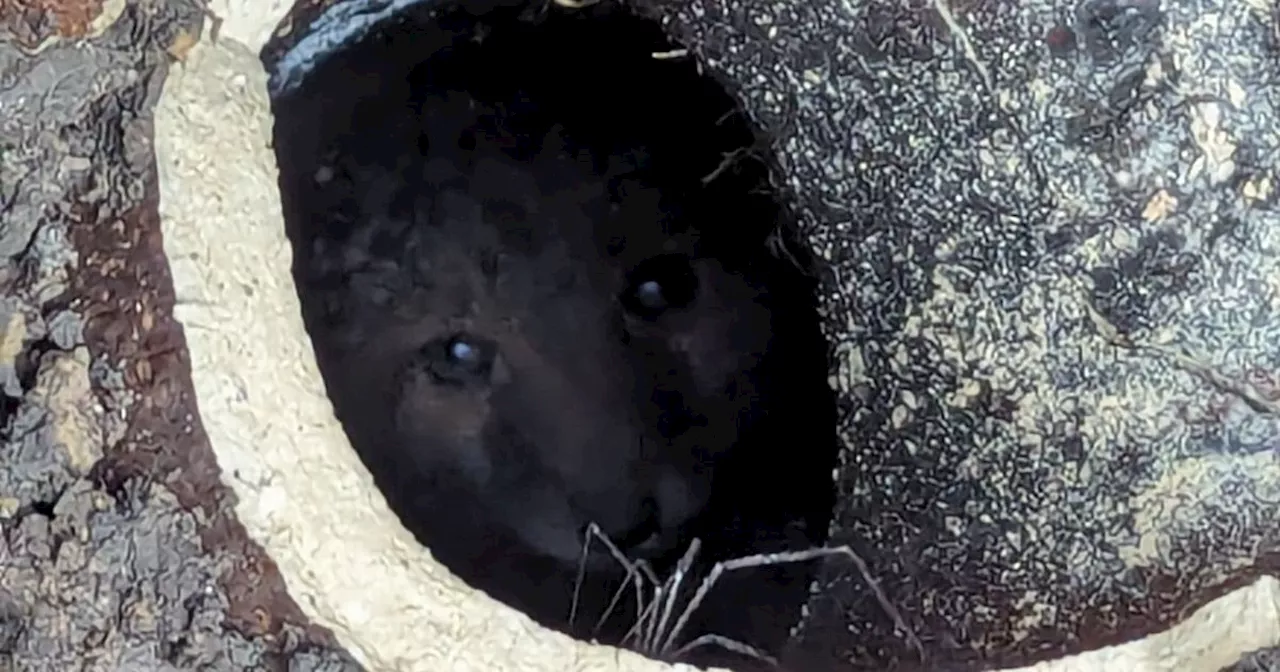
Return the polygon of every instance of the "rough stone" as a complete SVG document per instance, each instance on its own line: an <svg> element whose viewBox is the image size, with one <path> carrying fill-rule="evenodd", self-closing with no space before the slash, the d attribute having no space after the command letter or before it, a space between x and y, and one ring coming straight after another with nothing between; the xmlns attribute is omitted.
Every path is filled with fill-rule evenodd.
<svg viewBox="0 0 1280 672"><path fill-rule="evenodd" d="M693 45L711 70L738 84L748 112L775 137L779 173L795 194L813 250L830 263L825 282L826 329L837 354L831 380L845 408L841 497L832 536L863 554L900 623L859 579L835 561L797 637L793 662L806 669L841 660L897 670L945 659L958 667L1024 664L1132 639L1164 628L1194 607L1275 568L1280 464L1274 457L1280 419L1276 382L1280 227L1274 202L1277 90L1273 57L1276 47L1274 8L1257 3L1089 0L1068 11L1062 3L835 1L765 4L728 2L659 4L674 33Z"/></svg>
<svg viewBox="0 0 1280 672"><path fill-rule="evenodd" d="M186 368L180 332L171 320L173 297L159 244L154 163L149 117L158 84L175 58L172 46L198 36L203 7L180 0L168 3L108 1L76 3L25 3L18 11L0 1L0 238L2 303L0 310L0 421L0 654L0 670L351 670L359 667L296 609L272 565L228 512L233 501L220 479L191 399L181 393Z"/></svg>

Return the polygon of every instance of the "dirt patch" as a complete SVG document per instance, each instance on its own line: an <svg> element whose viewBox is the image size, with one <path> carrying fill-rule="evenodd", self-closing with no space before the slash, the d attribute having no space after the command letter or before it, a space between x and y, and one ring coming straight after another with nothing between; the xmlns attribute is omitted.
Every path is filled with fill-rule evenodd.
<svg viewBox="0 0 1280 672"><path fill-rule="evenodd" d="M15 42L28 49L37 49L55 38L77 38L101 30L112 21L124 7L125 0L32 0L0 0L0 30L7 32ZM104 13L104 5L108 6Z"/></svg>
<svg viewBox="0 0 1280 672"><path fill-rule="evenodd" d="M0 371L4 391L0 512L0 659L18 669L170 669L174 666L236 670L359 669L325 631L310 624L290 598L272 562L244 533L198 420L181 328L172 319L174 297L160 239L149 113L170 61L165 49L182 35L198 35L201 7L178 3L159 9L128 6L88 48L51 43L35 56L0 47L17 85L4 91L5 145L0 148L0 205L5 224L0 246L9 256L0 276L5 290ZM90 21L88 4L42 8L57 9Z"/></svg>

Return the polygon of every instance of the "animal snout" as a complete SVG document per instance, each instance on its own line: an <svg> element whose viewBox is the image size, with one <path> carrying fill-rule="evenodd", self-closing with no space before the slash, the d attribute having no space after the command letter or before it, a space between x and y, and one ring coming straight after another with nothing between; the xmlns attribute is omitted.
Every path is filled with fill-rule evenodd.
<svg viewBox="0 0 1280 672"><path fill-rule="evenodd" d="M696 514L702 503L697 494L697 489L689 478L673 472L663 475L656 483L652 493L640 499L627 526L619 530L605 530L619 550L630 557L652 559L672 551L681 540L683 528Z"/></svg>
<svg viewBox="0 0 1280 672"><path fill-rule="evenodd" d="M637 514L629 528L621 533L616 540L618 547L625 552L642 549L646 544L652 544L655 537L660 536L661 530L661 524L660 505L655 497L645 497L640 502Z"/></svg>

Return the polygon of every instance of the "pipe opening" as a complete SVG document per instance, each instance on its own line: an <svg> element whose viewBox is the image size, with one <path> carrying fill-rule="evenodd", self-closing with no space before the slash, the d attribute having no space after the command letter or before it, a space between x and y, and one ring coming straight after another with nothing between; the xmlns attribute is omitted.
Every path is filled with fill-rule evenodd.
<svg viewBox="0 0 1280 672"><path fill-rule="evenodd" d="M601 543L592 543L580 583L583 533L592 522L631 560L643 559L660 579L670 574L695 538L702 544L681 596L686 600L714 561L823 544L834 499L836 410L808 258L794 238L794 220L769 179L770 141L755 131L732 97L652 21L607 2L576 9L545 3L410 6L333 51L273 101L281 189L304 316L335 411L393 510L435 557L470 584L555 629L669 658L675 649L640 646L631 631L637 607L626 573ZM816 563L748 569L722 577L676 640L684 643L711 632L776 654L799 616ZM681 655L688 662L752 668L756 662L714 646Z"/></svg>

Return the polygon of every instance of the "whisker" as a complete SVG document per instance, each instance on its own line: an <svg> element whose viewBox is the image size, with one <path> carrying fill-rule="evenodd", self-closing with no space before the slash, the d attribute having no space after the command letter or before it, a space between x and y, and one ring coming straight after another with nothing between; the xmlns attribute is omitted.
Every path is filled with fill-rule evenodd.
<svg viewBox="0 0 1280 672"><path fill-rule="evenodd" d="M568 628L570 632L574 631L578 606L580 601L581 591L585 578L587 561L590 553L591 537L590 524L584 534L583 546L578 565L578 569L575 580L570 611L568 619Z"/></svg>
<svg viewBox="0 0 1280 672"><path fill-rule="evenodd" d="M622 583L614 593L607 607L597 621L593 630L593 635L599 632L619 602L629 581L636 591L637 607L637 620L641 617L644 607L644 593L643 580L647 579L656 582L656 578L650 567L642 560L633 561L624 554L595 522L588 524L584 534L584 550L580 560L578 576L575 585L569 624L570 629L574 626L577 608L580 600L580 591L585 578L587 562L592 538L596 539L604 546L611 556L626 572Z"/></svg>
<svg viewBox="0 0 1280 672"><path fill-rule="evenodd" d="M662 616L654 633L655 637L649 644L651 649L656 642L656 637L661 637L666 628L674 609L675 601L684 578L691 568L701 545L700 540L695 538L682 558L678 561L675 569L668 581L671 584ZM667 637L668 641L673 637Z"/></svg>
<svg viewBox="0 0 1280 672"><path fill-rule="evenodd" d="M779 662L773 657L756 648L742 642L716 634L704 634L684 645L670 654L670 659L677 660L694 650L708 646L717 646L730 652L759 660L777 669L781 669Z"/></svg>
<svg viewBox="0 0 1280 672"><path fill-rule="evenodd" d="M777 669L781 669L778 660L764 651L744 642L714 633L702 634L683 644L677 644L681 635L724 573L745 569L808 561L835 555L845 556L852 561L873 593L912 645L918 647L918 640L870 576L866 564L848 545L760 554L716 562L701 580L690 599L679 609L681 589L686 579L692 574L702 542L695 537L667 577L661 581L647 561L629 558L593 523L586 528L588 537L595 536L626 571L626 578L615 592L596 625L597 633L613 613L628 585L635 590L637 604L635 621L622 638L621 645L660 660L677 661L697 649L713 645L729 652L755 659ZM580 565L579 583L585 573L585 558ZM578 595L575 585L575 608Z"/></svg>
<svg viewBox="0 0 1280 672"><path fill-rule="evenodd" d="M797 551L787 551L749 556L716 563L698 587L684 612L679 617L669 633L663 645L664 650L673 647L675 639L683 629L724 572L750 568L801 562L832 555L846 555L853 552L845 546L836 548L814 548Z"/></svg>
<svg viewBox="0 0 1280 672"><path fill-rule="evenodd" d="M593 636L598 634L619 603L628 585L629 579L636 591L637 599L637 618L643 605L643 593L642 576L640 572L629 572L627 577L616 589L609 603L594 626Z"/></svg>

